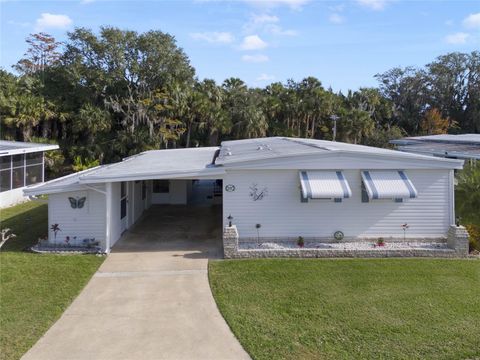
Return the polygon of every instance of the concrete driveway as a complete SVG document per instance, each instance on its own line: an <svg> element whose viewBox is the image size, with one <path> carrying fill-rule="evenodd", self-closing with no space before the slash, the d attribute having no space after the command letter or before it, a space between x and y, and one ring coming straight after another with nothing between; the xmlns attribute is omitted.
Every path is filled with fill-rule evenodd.
<svg viewBox="0 0 480 360"><path fill-rule="evenodd" d="M207 272L208 259L220 257L222 252L220 237L221 212L212 208L189 208L181 206L156 206L147 212L145 218L118 242L99 270L76 299L60 318L22 359L28 360L107 359L249 359L218 311L209 287Z"/></svg>

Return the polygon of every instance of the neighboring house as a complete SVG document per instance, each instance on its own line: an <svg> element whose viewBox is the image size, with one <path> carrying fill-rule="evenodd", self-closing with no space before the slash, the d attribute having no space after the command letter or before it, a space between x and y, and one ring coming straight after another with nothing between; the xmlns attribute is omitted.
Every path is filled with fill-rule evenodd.
<svg viewBox="0 0 480 360"><path fill-rule="evenodd" d="M220 147L193 148L147 151L114 164L101 166L25 189L25 195L49 194L49 224L59 223L63 235L79 239L95 237L107 253L124 231L131 227L152 204L188 204L198 180L216 180L217 185L223 181L223 226L227 225L230 219L236 226L240 238L287 239L302 237L320 239L332 239L335 231L343 231L346 240L371 239L381 237L396 239L431 239L445 238L450 225L454 224L454 170L463 168L463 160L439 158L344 143L317 140L276 137L222 142ZM405 235L401 227L405 223L409 223L409 230ZM49 242L61 241L51 232Z"/></svg>
<svg viewBox="0 0 480 360"><path fill-rule="evenodd" d="M4 208L29 199L22 194L25 186L33 185L44 181L44 151L59 149L58 145L52 145L0 140L0 208Z"/></svg>
<svg viewBox="0 0 480 360"><path fill-rule="evenodd" d="M457 135L443 134L441 135L434 135L411 137L402 138L402 139L391 140L390 143L395 145L398 150L405 152L441 157L462 159L475 161L480 159L480 134L465 134Z"/></svg>

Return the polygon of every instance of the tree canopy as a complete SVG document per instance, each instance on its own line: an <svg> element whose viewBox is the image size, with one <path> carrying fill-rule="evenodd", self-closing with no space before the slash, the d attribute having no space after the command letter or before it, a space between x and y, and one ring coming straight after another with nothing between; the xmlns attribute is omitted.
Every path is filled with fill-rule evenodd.
<svg viewBox="0 0 480 360"><path fill-rule="evenodd" d="M421 68L395 68L376 76L380 86L349 91L345 94L324 88L320 80L314 77L307 77L299 81L275 82L263 88L250 87L238 78L228 78L221 85L210 79L198 80L187 56L171 35L158 31L140 33L103 26L97 34L88 29L78 28L68 34L68 39L62 44L46 33L32 34L27 40L27 51L14 67L17 74L0 69L0 96L1 138L28 141L48 140L60 143L65 161L63 172L86 167L90 164L111 162L148 149L217 145L223 140L270 136L288 136L332 140L332 115L338 116L336 140L383 147L388 146L388 141L405 135L434 134L449 132L480 132L480 52L445 54Z"/></svg>

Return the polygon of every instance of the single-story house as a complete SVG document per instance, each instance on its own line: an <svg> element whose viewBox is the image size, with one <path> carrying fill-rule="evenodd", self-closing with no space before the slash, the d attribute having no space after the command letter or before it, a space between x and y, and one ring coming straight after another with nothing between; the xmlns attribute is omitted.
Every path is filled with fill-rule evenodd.
<svg viewBox="0 0 480 360"><path fill-rule="evenodd" d="M223 207L223 227L233 224L240 240L253 239L271 241L302 238L323 241L360 241L382 237L394 241L426 239L446 239L450 227L455 223L454 202L454 170L463 168L463 160L441 158L357 145L319 140L281 137L223 141L219 147L190 148L147 151L113 164L99 166L25 189L25 194L31 196L49 194L49 224L59 224L63 236L68 235L77 239L95 238L108 253L124 232L139 220L143 212L153 204L191 204L196 182L209 180L218 187L209 198L219 197ZM49 242L60 241L52 230L49 234Z"/></svg>
<svg viewBox="0 0 480 360"><path fill-rule="evenodd" d="M58 145L32 143L0 140L0 208L5 208L29 199L23 195L23 189L27 186L44 182L45 177L44 172L44 155L45 151L59 149Z"/></svg>

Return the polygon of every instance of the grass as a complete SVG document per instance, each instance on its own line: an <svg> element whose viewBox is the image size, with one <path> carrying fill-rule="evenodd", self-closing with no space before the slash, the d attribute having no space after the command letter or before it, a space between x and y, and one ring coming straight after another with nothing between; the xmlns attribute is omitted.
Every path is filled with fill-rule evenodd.
<svg viewBox="0 0 480 360"><path fill-rule="evenodd" d="M18 237L7 242L0 253L0 359L19 359L46 331L60 316L66 308L78 294L102 262L103 258L90 255L40 255L20 251L37 242L38 237L47 233L47 205L34 202L28 202L1 211L1 228L11 228Z"/></svg>
<svg viewBox="0 0 480 360"><path fill-rule="evenodd" d="M209 265L210 284L219 309L244 348L255 359L463 359L480 357L480 260L400 259L343 259L339 260L295 259L257 260L211 261Z"/></svg>

